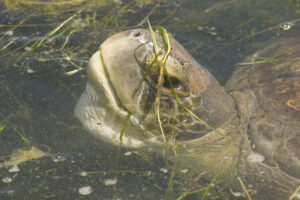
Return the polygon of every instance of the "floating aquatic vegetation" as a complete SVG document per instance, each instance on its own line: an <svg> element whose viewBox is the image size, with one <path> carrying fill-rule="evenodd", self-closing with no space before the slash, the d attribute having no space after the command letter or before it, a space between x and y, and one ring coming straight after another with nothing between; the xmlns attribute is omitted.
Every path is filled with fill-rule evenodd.
<svg viewBox="0 0 300 200"><path fill-rule="evenodd" d="M147 18L155 19L155 17L152 18L152 14L161 9L156 9L161 7L159 3L149 6L145 11L150 9L150 11L144 13L146 17L135 24L122 21L122 15L116 16L122 4L111 12L106 12L102 13L92 7L99 7L95 3L95 1L73 0L59 1L62 2L66 2L66 4L53 4L54 6L50 6L27 4L31 6L31 10L37 8L40 10L52 8L57 8L61 5L67 5L58 10L54 9L57 14L50 14L54 12L50 10L43 10L48 13L40 17L43 18L51 18L60 15L60 18L53 24L49 24L55 20L48 21L49 23L47 27L41 26L41 35L30 39L20 43L22 37L17 33L21 30L13 27L20 22L12 21L12 24L5 25L9 30L4 29L4 34L0 36L6 38L0 41L0 56L4 59L12 57L20 56L20 52L23 53L24 49L31 50L22 58L20 58L19 63L26 63L27 59L32 60L36 59L41 62L48 62L53 65L55 59L61 63L62 63L62 75L74 75L83 77L83 73L79 73L84 71L87 61L89 53L80 53L88 50L93 51L94 45L97 45L103 38L112 33L130 27L140 27L145 24ZM49 32L57 27L75 13L69 11L75 7L73 6L81 6L82 4L85 11L67 23L54 34L42 42L38 49L31 47L36 40L40 40ZM101 38L93 43L91 42L82 41L80 45L75 43L74 40L85 31L88 37L92 37L97 34L102 35ZM24 10L29 8L26 4L28 2L34 2L34 0L30 1L29 0L17 1L20 2L25 2L25 4L20 3L20 4L13 5L17 0L5 1L11 3L11 8L14 7L18 9L25 8ZM28 16L25 21L17 27L29 27L40 26L37 24L32 24L34 20ZM70 83L62 82L65 86L64 88L66 92L78 90L79 87L71 89ZM0 136L11 127L5 123L0 125L3 132L0 131ZM173 15L170 13L165 13L165 19L172 19ZM245 26L245 24L258 18L254 16L240 26ZM135 8L135 7L124 7L124 13ZM23 135L22 127L14 125L19 132ZM150 20L155 24L161 24L163 20L160 19L156 21ZM249 34L249 39L258 32L254 31ZM48 67L42 63L40 63L39 69ZM299 186L298 189L290 199L299 194ZM212 10L213 11L224 8L224 5ZM70 12L63 15L58 13L62 13L61 10ZM26 131L26 135L30 135L32 139L33 134ZM141 6L145 5L141 1L136 1ZM20 99L23 97L16 97L22 102L27 100ZM85 25L83 30L79 28L82 24ZM278 25L272 30L281 29ZM181 32L177 29L172 29L176 33ZM64 80L70 80L75 77L68 77ZM49 3L58 1L52 0L54 1L44 1ZM292 32L296 29L292 28L288 33ZM15 65L21 68L23 66L18 64ZM59 121L63 118L56 116ZM3 100L3 107L7 105ZM286 34L285 32L281 31L280 34ZM163 76L166 81L168 76ZM233 41L228 38L229 43ZM110 15L115 15L112 17L107 17ZM178 16L173 17L178 20ZM188 25L188 30L192 25ZM73 25L78 24L77 28ZM242 38L243 34L238 35ZM36 71L37 71L37 68L32 68ZM33 125L29 124L27 125L30 127ZM198 191L203 191L203 189L199 189ZM11 66L10 64L3 66ZM37 67L36 63L33 67ZM77 78L76 82L80 82ZM55 111L52 115L56 115ZM102 173L110 173L106 171ZM36 2L40 3L42 0ZM5 26L0 25L1 28ZM32 63L28 62L30 66ZM35 15L38 11L34 12ZM63 120L61 123L65 123ZM81 33L77 35L76 33ZM212 13L216 14L217 12Z"/></svg>
<svg viewBox="0 0 300 200"><path fill-rule="evenodd" d="M5 129L6 125L4 122L1 122L0 125L0 133Z"/></svg>
<svg viewBox="0 0 300 200"><path fill-rule="evenodd" d="M164 70L166 61L170 53L171 49L169 40L168 35L166 32L166 30L162 35L164 40L167 45L167 50L162 59L160 61L158 58L159 54L160 56L159 52L155 35L154 31L155 30L159 30L161 28L154 28L154 30L153 30L149 20L147 20L152 37L153 44L155 56L156 55L157 59L156 61L160 71L159 74L158 82L156 87L157 91L155 103L155 109L159 126L160 130L162 134L162 137L164 141L164 145L168 144L167 143L166 138L162 125L161 121L159 107L160 109L160 96L164 80Z"/></svg>
<svg viewBox="0 0 300 200"><path fill-rule="evenodd" d="M280 58L264 57L252 57L254 58L250 59L254 61L246 62L239 63L239 65L251 65L255 64L270 63L278 62L289 61L300 61L300 57L292 58Z"/></svg>
<svg viewBox="0 0 300 200"><path fill-rule="evenodd" d="M296 198L297 194L299 198L300 194L299 195L300 188L300 184L291 195L289 198L289 200L293 200L295 196Z"/></svg>
<svg viewBox="0 0 300 200"><path fill-rule="evenodd" d="M166 76L168 82L173 95L179 105L183 107L188 113L194 117L203 125L207 128L215 132L219 135L221 136L231 143L235 145L234 141L210 125L192 112L180 99L174 89L173 84L166 68L165 63L169 55L171 50L168 33L167 32L165 28L158 26L157 26L153 28L152 27L148 20L148 22L150 31L151 31L152 38L155 54L155 59L154 61L156 62L160 69L158 83L155 88L157 89L156 99L155 106L159 126L164 140L164 144L166 144L167 143L164 131L161 123L159 111L160 94L162 89L163 82L165 81L164 78ZM159 32L161 35L164 41L167 48L166 52L161 60L159 58L160 53L164 47L164 45L160 51L158 49L157 43L154 32L155 30ZM150 66L150 68L153 64L153 60ZM176 152L174 149L172 150Z"/></svg>
<svg viewBox="0 0 300 200"><path fill-rule="evenodd" d="M3 0L3 3L9 8L13 10L20 9L30 9L38 11L40 10L43 11L54 11L58 9L61 10L68 10L74 7L83 6L89 7L94 6L103 6L108 5L112 3L112 1L108 0L57 0L51 0L47 1L37 0Z"/></svg>
<svg viewBox="0 0 300 200"><path fill-rule="evenodd" d="M69 67L75 67L75 69L67 69L65 73L68 76L73 75L85 69L82 62L74 62L76 55L88 50L89 44L87 43L76 46L70 42L79 34L89 28L93 28L93 31L90 31L90 35L97 35L100 29L103 35L103 30L108 33L112 31L110 28L115 28L120 30L129 28L140 27L145 23L145 19L152 15L162 2L154 0L146 1L112 1L108 0L98 1L74 0L53 0L45 1L23 0L4 0L3 2L7 9L15 9L21 13L30 8L30 14L16 24L0 24L0 28L11 28L3 32L6 34L0 35L0 58L6 58L12 55L18 58L11 61L13 65L25 62L20 67L30 61L36 59L40 61L46 61L55 60L67 62ZM154 5L149 12L145 12L145 17L138 23L134 25L122 18L137 9L152 4ZM20 30L47 24L52 28L48 32L46 28L42 28L42 31L36 35L32 35L27 38L22 35L14 33ZM70 59L66 59L64 55L71 52L73 55ZM35 24L36 19L43 19L41 24ZM181 3L174 4L176 11ZM167 12L166 17L175 14ZM105 12L100 9L105 7ZM60 44L60 48L56 47Z"/></svg>
<svg viewBox="0 0 300 200"><path fill-rule="evenodd" d="M248 191L241 178L239 177L237 177L238 181L239 181L242 188L248 199L248 200L252 200L252 199Z"/></svg>
<svg viewBox="0 0 300 200"><path fill-rule="evenodd" d="M203 194L201 198L201 200L204 200L210 188L214 186L215 185L219 184L224 181L221 181L223 180L217 181L217 178L221 175L222 171L223 170L219 169L215 176L214 176L209 184L205 187L201 187L197 189L190 191L185 192L180 195L176 200L181 200L187 196L189 195L198 193L203 192Z"/></svg>
<svg viewBox="0 0 300 200"><path fill-rule="evenodd" d="M40 158L46 156L46 153L34 146L32 146L32 147L24 149L18 149L11 155L10 159L2 163L0 163L0 168L12 166L20 164L31 160Z"/></svg>
<svg viewBox="0 0 300 200"><path fill-rule="evenodd" d="M11 123L10 123L9 119L8 119L5 117L4 116L1 112L0 115L4 120L1 124L3 125L1 126L0 125L0 130L1 128L2 126L2 129L0 132L0 134L2 130L4 130L4 129L6 125L7 124L13 131L19 135L24 142L28 145L30 144L30 142L27 137L26 137L23 129L21 129L21 131Z"/></svg>

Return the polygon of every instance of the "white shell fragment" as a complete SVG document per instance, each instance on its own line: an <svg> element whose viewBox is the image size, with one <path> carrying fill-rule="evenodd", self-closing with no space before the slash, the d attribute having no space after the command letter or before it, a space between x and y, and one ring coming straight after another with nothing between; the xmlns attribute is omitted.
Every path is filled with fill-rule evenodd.
<svg viewBox="0 0 300 200"><path fill-rule="evenodd" d="M104 182L104 183L106 186L115 185L117 182L117 178L112 178L114 179L106 179Z"/></svg>
<svg viewBox="0 0 300 200"><path fill-rule="evenodd" d="M132 152L128 151L124 153L125 156L129 156L132 155Z"/></svg>
<svg viewBox="0 0 300 200"><path fill-rule="evenodd" d="M160 168L160 171L164 173L168 173L168 169L166 168Z"/></svg>
<svg viewBox="0 0 300 200"><path fill-rule="evenodd" d="M295 23L293 22L285 22L280 24L280 29L284 31L288 31L292 29L295 25Z"/></svg>
<svg viewBox="0 0 300 200"><path fill-rule="evenodd" d="M190 170L187 169L183 169L179 171L182 173L186 173Z"/></svg>
<svg viewBox="0 0 300 200"><path fill-rule="evenodd" d="M25 47L24 50L27 51L31 51L33 49L30 47Z"/></svg>
<svg viewBox="0 0 300 200"><path fill-rule="evenodd" d="M230 190L231 194L235 197L241 197L242 195L242 193L240 192L234 192L231 188Z"/></svg>
<svg viewBox="0 0 300 200"><path fill-rule="evenodd" d="M91 186L87 186L79 188L79 191L78 189L79 194L84 195L88 195L92 193L92 190Z"/></svg>
<svg viewBox="0 0 300 200"><path fill-rule="evenodd" d="M9 30L5 32L4 31L4 35L11 36L15 35L14 34L13 30Z"/></svg>
<svg viewBox="0 0 300 200"><path fill-rule="evenodd" d="M33 69L29 68L25 71L30 74L31 74L35 72Z"/></svg>
<svg viewBox="0 0 300 200"><path fill-rule="evenodd" d="M62 162L66 160L65 158L61 156L57 156L56 158L52 158L53 162Z"/></svg>
<svg viewBox="0 0 300 200"><path fill-rule="evenodd" d="M5 177L7 178L3 178L2 181L4 183L11 183L13 179L9 177Z"/></svg>
<svg viewBox="0 0 300 200"><path fill-rule="evenodd" d="M80 173L81 174L79 175L84 177L88 175L89 174L85 171L83 171Z"/></svg>
<svg viewBox="0 0 300 200"><path fill-rule="evenodd" d="M256 163L257 162L263 162L265 159L266 158L262 155L258 153L253 153L249 155L248 156L247 158L248 162Z"/></svg>
<svg viewBox="0 0 300 200"><path fill-rule="evenodd" d="M8 170L11 174L12 173L19 172L20 170L18 166L16 165L15 165Z"/></svg>

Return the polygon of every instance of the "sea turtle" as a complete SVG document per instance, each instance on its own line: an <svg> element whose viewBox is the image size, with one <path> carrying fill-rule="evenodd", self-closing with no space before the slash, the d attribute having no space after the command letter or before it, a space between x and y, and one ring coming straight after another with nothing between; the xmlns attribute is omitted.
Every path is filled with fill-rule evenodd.
<svg viewBox="0 0 300 200"><path fill-rule="evenodd" d="M300 61L290 59L299 57L300 51L299 37L276 42L255 54L256 57L272 57L274 62L265 62L239 67L224 87L177 42L174 37L170 36L171 52L166 62L166 67L174 89L182 103L216 130L212 130L199 121L176 100L166 76L160 97L160 116L164 132L167 138L171 138L180 166L187 168L195 174L205 172L207 177L211 177L221 168L225 186L234 194L238 191L242 192L240 180L244 183L246 188L251 191L254 199L287 199L300 184ZM156 90L155 84L159 76L159 67L157 63L148 70L155 56L151 34L149 30L141 29L122 31L112 36L102 43L99 49L90 59L88 69L88 83L75 108L75 115L89 132L98 137L113 144L131 148L148 149L160 151L164 143L157 121L157 114L155 110ZM160 34L156 33L159 48L163 46L164 42ZM127 120L127 125L121 141L120 134ZM299 192L295 198L300 198Z"/></svg>

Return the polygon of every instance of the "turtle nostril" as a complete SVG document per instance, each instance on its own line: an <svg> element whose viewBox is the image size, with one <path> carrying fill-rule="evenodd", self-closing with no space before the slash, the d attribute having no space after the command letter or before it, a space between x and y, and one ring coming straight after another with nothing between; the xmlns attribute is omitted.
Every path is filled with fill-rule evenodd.
<svg viewBox="0 0 300 200"><path fill-rule="evenodd" d="M139 31L133 34L135 35L132 36L136 37L139 37L141 34Z"/></svg>

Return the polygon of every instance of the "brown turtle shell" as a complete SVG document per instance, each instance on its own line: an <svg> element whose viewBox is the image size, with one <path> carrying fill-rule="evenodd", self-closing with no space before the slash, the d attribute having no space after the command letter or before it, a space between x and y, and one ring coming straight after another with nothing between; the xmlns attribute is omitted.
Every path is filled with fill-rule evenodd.
<svg viewBox="0 0 300 200"><path fill-rule="evenodd" d="M253 151L261 154L265 157L268 164L279 168L295 178L300 178L300 42L300 37L277 42L254 55L250 61L260 58L261 62L257 62L244 66L240 66L233 76L228 82L226 86L229 91L238 91L247 94L251 100L251 116L247 132L250 140Z"/></svg>

